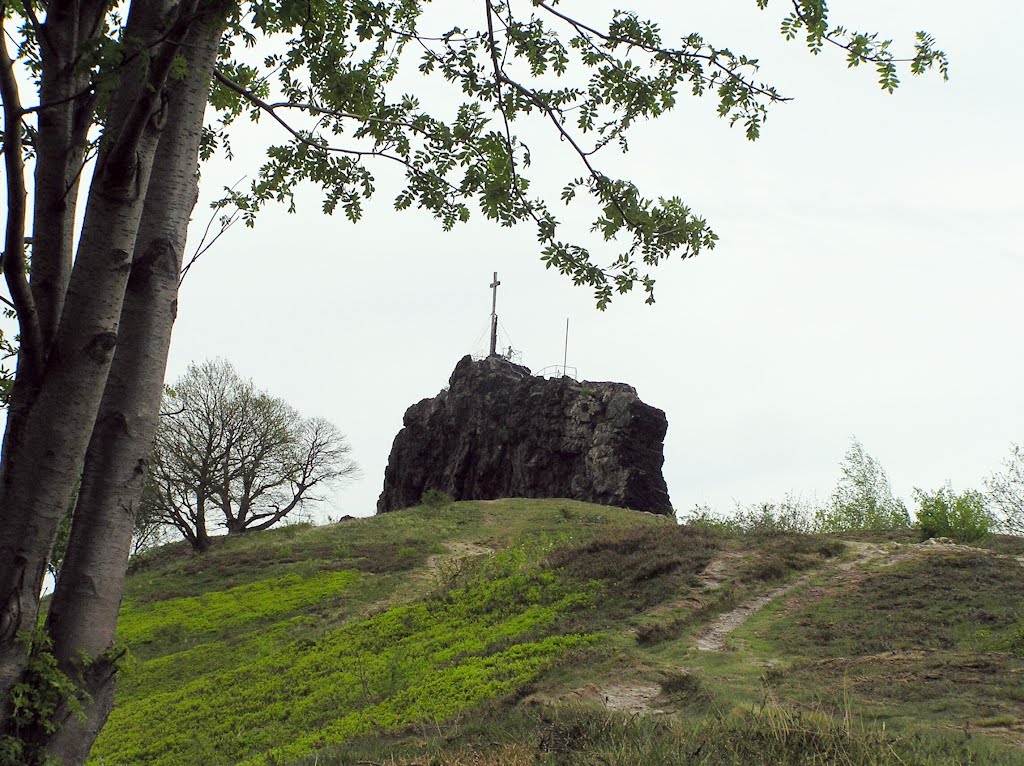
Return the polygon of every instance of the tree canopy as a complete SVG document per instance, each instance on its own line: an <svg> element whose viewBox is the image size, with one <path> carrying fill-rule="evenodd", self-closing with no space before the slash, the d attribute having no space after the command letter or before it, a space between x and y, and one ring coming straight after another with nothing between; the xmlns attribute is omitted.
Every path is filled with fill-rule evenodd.
<svg viewBox="0 0 1024 766"><path fill-rule="evenodd" d="M220 359L191 365L165 399L164 413L157 430L154 455L140 513L174 527L196 550L203 551L209 546L209 527L222 527L230 534L265 529L302 510L304 506L324 499L316 494L323 486L357 476L359 467L348 456L351 448L336 427L322 419L303 419L293 407L241 378L230 363Z"/></svg>
<svg viewBox="0 0 1024 766"><path fill-rule="evenodd" d="M718 115L756 141L771 105L787 100L773 85L760 81L759 60L693 33L671 40L659 24L628 10L614 11L608 20L591 19L556 2L486 2L446 25L421 2L395 0L377 3L320 2L295 8L257 5L249 26L233 28L239 35L224 46L211 101L219 110L219 123L208 128L205 151L230 150L229 125L242 114L277 121L288 133L289 141L275 145L247 191L230 191L223 202L237 206L251 226L259 209L272 200L294 206L296 184L305 180L323 187L325 213L340 208L355 221L376 187L370 158L401 166L406 183L393 202L399 211L416 206L435 215L446 229L469 219L473 209L498 225L533 224L543 262L593 290L600 309L614 296L640 286L653 303L655 265L675 254L687 259L715 246L717 234L680 196L649 198L630 179L610 176L599 166L603 153L629 150L629 128L672 111L686 96L710 98ZM918 75L936 66L945 78L949 62L928 33L918 32L908 57L898 58L889 39L831 23L825 0L797 0L781 21L781 32L788 40L802 39L814 55L831 46L842 50L850 67L871 66L881 87L891 93L899 84L899 64ZM546 126L576 160L580 174L563 179L561 202L590 202L593 231L612 244L615 258L600 262L583 243L582 232L567 230L556 215L554 202L533 193L534 154L519 128L532 119ZM453 115L399 89L396 78L411 62L425 78L439 78L458 87L462 99ZM287 48L255 62L247 50L265 36L287 35ZM310 13L321 22L310 26Z"/></svg>

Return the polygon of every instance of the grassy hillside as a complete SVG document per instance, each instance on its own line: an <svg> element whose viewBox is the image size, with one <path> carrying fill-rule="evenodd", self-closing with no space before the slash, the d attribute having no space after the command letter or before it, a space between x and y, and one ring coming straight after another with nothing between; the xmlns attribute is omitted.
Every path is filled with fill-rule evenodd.
<svg viewBox="0 0 1024 766"><path fill-rule="evenodd" d="M510 500L414 509L320 528L297 526L220 541L204 557L170 545L134 561L119 625L120 639L131 648L114 711L91 760L109 766L161 765L546 764L1024 764L1024 545L1008 537L981 548L787 534L746 535L705 526L681 527L661 517L561 500Z"/></svg>

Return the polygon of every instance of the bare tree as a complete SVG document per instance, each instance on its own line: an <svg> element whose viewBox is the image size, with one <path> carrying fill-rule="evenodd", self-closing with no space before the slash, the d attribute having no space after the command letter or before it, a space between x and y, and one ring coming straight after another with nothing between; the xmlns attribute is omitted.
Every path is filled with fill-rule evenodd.
<svg viewBox="0 0 1024 766"><path fill-rule="evenodd" d="M1004 461L1004 470L989 477L986 482L989 504L994 511L1001 529L1009 534L1024 535L1024 449L1019 445L1013 445L1011 456Z"/></svg>
<svg viewBox="0 0 1024 766"><path fill-rule="evenodd" d="M255 389L251 381L241 379L229 362L218 360L190 366L165 401L165 415L159 425L144 506L146 513L176 528L197 552L208 549L210 525L222 526L230 534L267 528L323 497L313 494L318 488L357 476L359 468L348 456L351 449L338 429L324 419L303 419L295 409L282 400Z"/></svg>

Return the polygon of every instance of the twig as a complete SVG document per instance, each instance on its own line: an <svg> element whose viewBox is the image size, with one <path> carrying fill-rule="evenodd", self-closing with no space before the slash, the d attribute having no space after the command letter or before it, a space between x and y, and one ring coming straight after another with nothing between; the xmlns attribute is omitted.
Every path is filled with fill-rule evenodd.
<svg viewBox="0 0 1024 766"><path fill-rule="evenodd" d="M691 58L705 61L741 83L750 90L775 102L784 102L792 99L780 96L772 90L757 86L750 81L745 79L734 70L717 60L720 52L710 48L713 53L704 54L697 51L688 51L677 49L663 49L648 45L638 41L604 33L594 28L560 12L544 2L540 2L538 6L575 28L582 37L584 31L607 42L615 44L622 44L638 48L654 55L667 55L677 58Z"/></svg>
<svg viewBox="0 0 1024 766"><path fill-rule="evenodd" d="M218 217L219 208L212 213L194 253L186 265L182 268L179 278L179 288L183 282L188 272L201 256L205 254L226 232L237 220L240 213L237 209L229 216L221 219L221 227L217 234L207 243L207 238L214 222ZM232 193L236 187L246 179L245 175L227 189Z"/></svg>

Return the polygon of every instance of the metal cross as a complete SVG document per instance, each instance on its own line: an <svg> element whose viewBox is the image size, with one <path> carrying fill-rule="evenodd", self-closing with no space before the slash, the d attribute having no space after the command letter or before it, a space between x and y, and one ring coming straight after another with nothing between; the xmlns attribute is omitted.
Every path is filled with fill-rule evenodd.
<svg viewBox="0 0 1024 766"><path fill-rule="evenodd" d="M496 305L497 287L501 284L497 277L497 271L493 275L493 280L490 286L493 292L492 301L491 330L489 356L497 356L496 348L497 344L497 322Z"/></svg>

